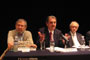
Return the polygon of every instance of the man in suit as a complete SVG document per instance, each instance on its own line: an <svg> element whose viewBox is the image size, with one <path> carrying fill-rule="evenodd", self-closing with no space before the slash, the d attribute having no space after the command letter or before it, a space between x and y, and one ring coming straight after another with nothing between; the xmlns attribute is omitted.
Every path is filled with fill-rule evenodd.
<svg viewBox="0 0 90 60"><path fill-rule="evenodd" d="M77 31L79 27L79 23L75 21L72 21L70 24L70 32L67 34L64 35L67 37L69 36L68 40L69 38L68 47L76 47L76 48L84 44L85 43L84 36L81 36L83 35L77 32Z"/></svg>
<svg viewBox="0 0 90 60"><path fill-rule="evenodd" d="M45 46L44 46L44 49L45 47L49 47L50 46L50 43L51 41L54 41L56 47L57 46L57 47L65 47L63 46L61 34L62 34L60 30L56 29L56 24L57 24L56 17L55 16L48 16L47 20L46 20L46 25L47 27L40 28L39 32L38 31L39 39L37 43L39 49L40 48L40 43L43 43ZM52 35L51 34L52 34ZM51 35L51 36L50 36Z"/></svg>
<svg viewBox="0 0 90 60"><path fill-rule="evenodd" d="M27 21L26 23L25 19L21 18L17 20L16 23L15 28L17 29L11 30L8 32L8 39L7 43L8 45L8 49L11 49L12 47L12 50L15 44L16 39L18 42L21 41L19 45L25 45L27 47L33 47L37 48L38 47L34 44L31 32L26 30L27 26Z"/></svg>
<svg viewBox="0 0 90 60"><path fill-rule="evenodd" d="M86 34L86 45L89 45L90 47L90 32L89 30Z"/></svg>

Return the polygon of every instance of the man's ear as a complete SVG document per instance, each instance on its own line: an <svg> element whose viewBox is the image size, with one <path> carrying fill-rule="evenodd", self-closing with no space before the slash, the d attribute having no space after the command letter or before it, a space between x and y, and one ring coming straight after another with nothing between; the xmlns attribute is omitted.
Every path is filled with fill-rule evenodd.
<svg viewBox="0 0 90 60"><path fill-rule="evenodd" d="M25 29L26 31L27 27L25 24Z"/></svg>
<svg viewBox="0 0 90 60"><path fill-rule="evenodd" d="M24 28L27 29L27 26Z"/></svg>

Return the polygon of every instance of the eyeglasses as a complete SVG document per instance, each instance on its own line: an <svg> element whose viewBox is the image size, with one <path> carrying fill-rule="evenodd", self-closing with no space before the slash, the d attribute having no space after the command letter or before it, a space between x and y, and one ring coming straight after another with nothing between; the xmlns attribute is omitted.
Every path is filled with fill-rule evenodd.
<svg viewBox="0 0 90 60"><path fill-rule="evenodd" d="M71 28L78 28L78 26L71 26Z"/></svg>

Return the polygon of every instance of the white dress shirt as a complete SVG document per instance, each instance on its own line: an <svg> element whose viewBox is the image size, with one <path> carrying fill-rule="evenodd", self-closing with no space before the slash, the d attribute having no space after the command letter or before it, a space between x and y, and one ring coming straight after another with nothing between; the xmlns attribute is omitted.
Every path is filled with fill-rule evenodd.
<svg viewBox="0 0 90 60"><path fill-rule="evenodd" d="M71 34L74 45L73 47L77 47L76 48L80 46L80 44L77 38L77 36L75 32L74 35L71 31Z"/></svg>

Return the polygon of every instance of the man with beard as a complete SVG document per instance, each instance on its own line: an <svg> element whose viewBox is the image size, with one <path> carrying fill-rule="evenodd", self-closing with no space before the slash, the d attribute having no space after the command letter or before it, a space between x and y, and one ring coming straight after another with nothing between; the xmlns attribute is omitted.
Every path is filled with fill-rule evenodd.
<svg viewBox="0 0 90 60"><path fill-rule="evenodd" d="M40 48L40 44L44 44L44 48L49 47L50 46L50 42L53 41L55 46L58 47L64 47L63 43L62 42L62 36L61 38L62 34L61 36L62 32L60 30L56 29L56 27L57 21L55 16L48 16L47 20L46 21L46 27L40 28L40 30L38 32L39 38L37 43L38 47L39 48Z"/></svg>

